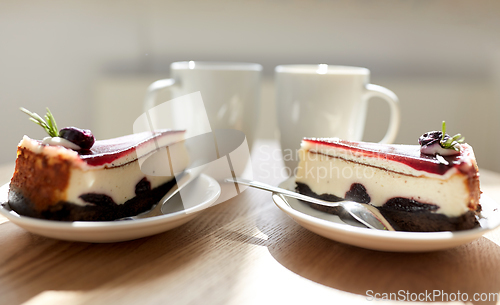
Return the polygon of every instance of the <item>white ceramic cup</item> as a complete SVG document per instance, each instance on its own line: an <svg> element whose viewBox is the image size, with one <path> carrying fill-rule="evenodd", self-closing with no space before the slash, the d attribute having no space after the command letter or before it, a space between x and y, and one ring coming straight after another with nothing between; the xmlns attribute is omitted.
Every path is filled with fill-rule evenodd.
<svg viewBox="0 0 500 305"><path fill-rule="evenodd" d="M358 141L362 140L365 124L368 100L373 97L380 97L389 103L391 115L388 130L380 143L391 143L395 140L398 130L400 121L399 102L397 96L391 91L383 87L369 83L370 71L366 68L320 64L321 65L280 65L275 68L275 76L278 124L280 133L280 139L283 156L286 166L293 171L297 165L297 151L300 147L302 137L336 137L347 140Z"/></svg>
<svg viewBox="0 0 500 305"><path fill-rule="evenodd" d="M258 116L260 97L260 85L262 65L253 63L215 62L186 61L184 62L175 62L171 64L171 78L156 81L149 86L144 104L144 112L148 111L157 104L157 94L162 90L168 89L171 93L171 98L175 98L200 91L210 124L211 129L235 129L244 132L250 148L254 139ZM171 128L176 128L174 123L169 126L168 121L176 122L174 110L169 117L164 116L165 124Z"/></svg>

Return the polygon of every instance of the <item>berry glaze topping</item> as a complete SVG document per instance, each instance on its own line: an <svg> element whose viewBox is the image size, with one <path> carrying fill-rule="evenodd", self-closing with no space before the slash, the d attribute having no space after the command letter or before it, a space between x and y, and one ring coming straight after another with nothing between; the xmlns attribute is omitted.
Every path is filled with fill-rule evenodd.
<svg viewBox="0 0 500 305"><path fill-rule="evenodd" d="M54 154L58 154L62 155L66 158L74 160L75 165L87 167L102 167L109 168L124 165L150 153L162 147L165 147L184 140L184 130L157 130L153 132L144 132L125 136L106 140L99 140L95 142L91 149L74 150L70 148L66 148L57 143L51 144L46 144L39 140L35 140L24 136L22 141L20 142L19 147L27 149L37 153Z"/></svg>
<svg viewBox="0 0 500 305"><path fill-rule="evenodd" d="M472 148L466 144L460 144L460 151L458 155L448 156L441 156L429 155L421 153L419 145L385 144L361 142L348 141L335 138L305 138L304 141L312 144L325 145L337 148L343 149L359 156L365 156L371 158L377 158L384 159L390 162L398 162L407 165L414 169L440 175L444 175L450 169L455 168L464 173L470 175L474 173L473 166L469 161L473 155Z"/></svg>
<svg viewBox="0 0 500 305"><path fill-rule="evenodd" d="M153 143L160 138L175 134L181 134L185 131L171 130L160 130L162 131L150 132L144 132L107 140L99 140L95 142L91 149L79 151L80 158L89 165L94 166L99 166L107 164L113 164L113 162L136 152L138 147Z"/></svg>

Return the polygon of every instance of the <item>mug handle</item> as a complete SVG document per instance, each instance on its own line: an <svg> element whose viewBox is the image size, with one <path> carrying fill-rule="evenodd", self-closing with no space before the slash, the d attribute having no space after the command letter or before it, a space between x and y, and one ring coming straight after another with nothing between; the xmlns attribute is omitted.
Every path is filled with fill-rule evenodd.
<svg viewBox="0 0 500 305"><path fill-rule="evenodd" d="M170 88L176 84L176 81L173 79L161 79L163 80L158 80L154 82L148 87L143 107L143 111L146 112L155 106L155 103L158 92L164 89L169 88Z"/></svg>
<svg viewBox="0 0 500 305"><path fill-rule="evenodd" d="M379 143L383 143L387 144L389 143L393 143L397 135L400 123L400 115L399 100L397 96L390 90L384 87L378 85L370 84L366 84L366 91L364 97L366 102L373 97L377 97L381 98L387 102L390 107L390 111L391 115L387 132L383 138Z"/></svg>

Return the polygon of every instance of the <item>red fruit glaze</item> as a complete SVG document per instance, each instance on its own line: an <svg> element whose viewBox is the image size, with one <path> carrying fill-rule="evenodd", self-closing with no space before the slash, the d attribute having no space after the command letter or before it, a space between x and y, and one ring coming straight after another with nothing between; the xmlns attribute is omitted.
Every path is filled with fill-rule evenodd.
<svg viewBox="0 0 500 305"><path fill-rule="evenodd" d="M184 133L184 130L162 130L154 133L148 132L139 133L107 140L100 140L96 141L90 150L84 150L78 151L81 159L91 166L98 166L111 163L114 161L127 155L135 152L138 147L161 137L171 134L180 133Z"/></svg>
<svg viewBox="0 0 500 305"><path fill-rule="evenodd" d="M420 151L420 145L413 145L385 144L362 142L358 142L326 138L305 138L304 141L311 143L330 146L354 152L354 153L374 158L382 158L394 162L399 162L418 170L440 175L444 174L450 169L455 168L468 175L474 175L477 173L476 162L470 162L471 159L475 160L472 148L466 144L461 144L461 151L459 155L449 156L442 157L449 163L447 165L438 160L436 156L422 154Z"/></svg>

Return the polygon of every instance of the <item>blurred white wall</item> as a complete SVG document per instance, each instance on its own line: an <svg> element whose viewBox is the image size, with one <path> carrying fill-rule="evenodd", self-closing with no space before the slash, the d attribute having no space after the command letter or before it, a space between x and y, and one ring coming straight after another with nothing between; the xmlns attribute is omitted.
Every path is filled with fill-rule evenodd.
<svg viewBox="0 0 500 305"><path fill-rule="evenodd" d="M108 117L110 126L125 124L132 125L131 114L142 101L140 91L152 79L168 76L169 62L183 60L216 60L257 62L263 64L267 76L272 77L274 65L290 63L321 63L351 65L368 67L372 72L372 82L392 89L401 98L403 125L397 141L401 143L413 143L422 132L438 128L441 120L446 120L451 133L461 132L475 148L480 166L500 171L500 161L496 161L495 152L500 148L496 133L500 128L500 95L498 89L500 81L500 1L416 0L287 1L283 0L255 1L246 0L234 1L94 1L21 0L17 1L0 1L0 116L3 144L0 150L0 163L11 162L15 159L16 145L24 133L37 138L44 136L41 129L28 121L18 108L22 106L42 114L47 105L57 117L60 126L74 125L102 130ZM367 140L378 140L386 126L386 110L381 102L373 101L365 135ZM274 137L272 81L267 81L263 89L264 97L260 136ZM122 104L108 113L93 113L101 104L105 107ZM128 81L125 89L115 90Z"/></svg>

